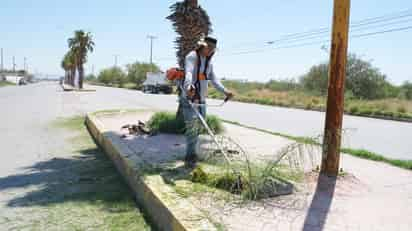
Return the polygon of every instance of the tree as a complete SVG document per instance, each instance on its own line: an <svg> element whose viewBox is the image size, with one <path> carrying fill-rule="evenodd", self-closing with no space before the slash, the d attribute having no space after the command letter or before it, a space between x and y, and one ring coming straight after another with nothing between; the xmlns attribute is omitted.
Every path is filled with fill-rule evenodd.
<svg viewBox="0 0 412 231"><path fill-rule="evenodd" d="M367 61L362 60L355 55L354 54L350 54L348 59L347 68L346 86L348 90L350 90L356 98L365 99L378 99L386 97L385 86L386 88L389 84L386 80L386 76L381 73L377 68L373 67L371 63Z"/></svg>
<svg viewBox="0 0 412 231"><path fill-rule="evenodd" d="M129 64L126 66L127 70L127 77L128 81L135 83L136 83L138 90L142 85L146 78L146 73L149 72L160 72L160 68L155 64L151 64L145 63L135 62L137 63Z"/></svg>
<svg viewBox="0 0 412 231"><path fill-rule="evenodd" d="M173 4L170 8L172 13L166 18L171 21L174 29L178 36L175 41L176 46L177 50L176 54L180 68L184 68L184 59L188 53L196 48L198 42L202 37L206 36L212 32L212 26L211 21L206 11L199 5L197 0L185 0Z"/></svg>
<svg viewBox="0 0 412 231"><path fill-rule="evenodd" d="M369 61L365 61L361 59L354 54L350 54L347 63L346 86L346 91L351 93L355 98L364 99L378 99L390 96L396 95L397 89L386 80L386 76L380 72L378 68L373 67ZM301 83L306 90L325 95L328 87L328 74L329 68L327 63L323 63L312 67L308 73L301 78Z"/></svg>
<svg viewBox="0 0 412 231"><path fill-rule="evenodd" d="M73 52L69 51L70 52L67 52L63 58L61 65L61 66L65 71L65 79L66 83L70 84L70 85L74 86L74 80L76 69L76 61Z"/></svg>
<svg viewBox="0 0 412 231"><path fill-rule="evenodd" d="M402 92L403 94L406 99L411 100L412 100L412 82L407 81L401 86Z"/></svg>
<svg viewBox="0 0 412 231"><path fill-rule="evenodd" d="M87 61L87 58L88 52L93 52L95 44L93 40L92 36L90 32L87 32L87 33L82 30L78 30L74 32L74 37L69 39L68 40L69 47L75 56L77 68L79 76L79 88L83 88L84 70L84 65Z"/></svg>
<svg viewBox="0 0 412 231"><path fill-rule="evenodd" d="M87 81L94 81L98 78L93 74L90 74L86 76L85 79Z"/></svg>
<svg viewBox="0 0 412 231"><path fill-rule="evenodd" d="M205 10L198 4L198 0L186 0L175 3L171 7L171 14L166 18L171 21L174 29L178 36L175 41L177 52L176 51L177 62L180 68L184 69L184 61L187 54L191 51L195 49L199 40L203 37L207 36L213 32L210 18ZM180 102L177 111L177 118L182 119L183 115L182 110Z"/></svg>
<svg viewBox="0 0 412 231"><path fill-rule="evenodd" d="M100 72L98 77L98 81L103 83L106 84L118 84L119 86L123 86L127 79L126 80L126 75L120 68L116 67L112 67L112 68L105 69Z"/></svg>
<svg viewBox="0 0 412 231"><path fill-rule="evenodd" d="M323 95L327 94L328 84L328 74L329 66L327 63L323 63L312 67L308 73L302 77L301 78L301 83L306 90L317 93Z"/></svg>

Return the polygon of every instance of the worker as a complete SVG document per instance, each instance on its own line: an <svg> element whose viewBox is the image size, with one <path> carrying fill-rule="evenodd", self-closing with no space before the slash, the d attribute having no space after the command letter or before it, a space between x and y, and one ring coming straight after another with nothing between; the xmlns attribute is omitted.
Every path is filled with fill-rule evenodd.
<svg viewBox="0 0 412 231"><path fill-rule="evenodd" d="M217 78L214 72L213 67L212 58L215 53L217 44L217 39L210 37L204 37L198 43L196 49L188 54L185 59L185 78L182 85L184 90L180 95L180 101L185 122L186 128L186 151L185 164L189 167L195 167L198 160L198 142L200 127L201 127L198 119L189 102L194 103L194 108L199 111L203 118L206 118L206 101L208 90L208 82L210 81L217 90L225 95L228 99L233 97L233 93L227 90Z"/></svg>

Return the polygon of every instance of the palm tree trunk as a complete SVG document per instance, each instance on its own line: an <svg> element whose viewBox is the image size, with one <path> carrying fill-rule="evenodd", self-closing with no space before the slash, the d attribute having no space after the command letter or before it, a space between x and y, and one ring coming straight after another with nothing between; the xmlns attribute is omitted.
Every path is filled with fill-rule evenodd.
<svg viewBox="0 0 412 231"><path fill-rule="evenodd" d="M75 76L76 68L73 68L71 71L70 83L74 88L75 84Z"/></svg>
<svg viewBox="0 0 412 231"><path fill-rule="evenodd" d="M69 71L67 70L65 70L65 73L64 84L68 84L69 82Z"/></svg>
<svg viewBox="0 0 412 231"><path fill-rule="evenodd" d="M83 87L84 70L84 69L82 64L80 64L78 68L79 78L79 88L82 89Z"/></svg>

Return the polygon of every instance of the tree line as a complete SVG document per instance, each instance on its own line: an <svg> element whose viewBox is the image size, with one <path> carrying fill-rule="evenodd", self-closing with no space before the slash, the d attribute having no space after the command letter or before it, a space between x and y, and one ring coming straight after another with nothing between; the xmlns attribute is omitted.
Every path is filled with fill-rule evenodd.
<svg viewBox="0 0 412 231"><path fill-rule="evenodd" d="M401 86L394 85L389 82L386 75L380 72L380 70L372 65L370 61L363 60L354 54L348 55L347 72L345 86L345 97L352 99L374 100L378 99L391 98L412 99L412 82L408 81L404 82ZM329 64L326 62L312 66L308 72L296 79L272 79L265 83L255 82L245 82L233 80L228 80L224 81L226 86L230 88L235 89L240 93L255 90L288 91L299 91L318 96L326 96L328 89L328 78Z"/></svg>
<svg viewBox="0 0 412 231"><path fill-rule="evenodd" d="M124 71L121 67L112 67L104 69L96 76L90 75L86 78L87 81L101 83L105 85L113 85L121 87L128 83L132 83L135 89L141 89L143 83L146 79L146 72L160 72L161 70L159 66L155 64L151 64L143 62L134 62L136 63L127 64Z"/></svg>
<svg viewBox="0 0 412 231"><path fill-rule="evenodd" d="M412 82L406 81L403 85L399 86L394 85L389 82L386 75L380 72L380 70L372 65L370 61L363 60L354 54L350 54L347 63L347 72L345 86L345 96L348 98L371 100L389 98L397 98L412 99ZM301 87L305 90L320 95L326 95L328 87L328 77L329 63L323 63L313 66L308 72L300 78Z"/></svg>

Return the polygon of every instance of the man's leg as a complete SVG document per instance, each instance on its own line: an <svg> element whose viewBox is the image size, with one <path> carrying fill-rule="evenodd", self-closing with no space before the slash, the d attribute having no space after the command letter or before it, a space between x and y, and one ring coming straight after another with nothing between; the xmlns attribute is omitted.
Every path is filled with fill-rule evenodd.
<svg viewBox="0 0 412 231"><path fill-rule="evenodd" d="M186 146L186 154L185 161L189 164L194 164L197 160L197 147L199 132L198 133L197 119L196 115L191 106L186 103L182 103L182 111L184 116L186 131L185 130Z"/></svg>

